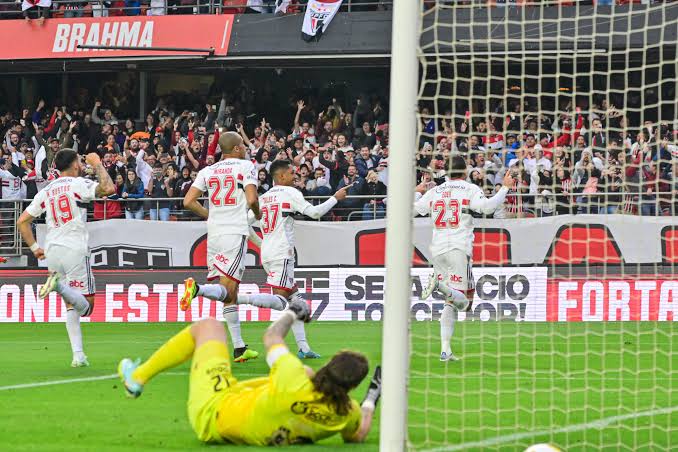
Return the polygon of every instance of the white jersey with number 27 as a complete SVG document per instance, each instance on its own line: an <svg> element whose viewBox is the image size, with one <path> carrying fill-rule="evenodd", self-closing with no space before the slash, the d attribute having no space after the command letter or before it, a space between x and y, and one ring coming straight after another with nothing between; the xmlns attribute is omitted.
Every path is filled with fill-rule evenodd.
<svg viewBox="0 0 678 452"><path fill-rule="evenodd" d="M257 181L255 168L251 161L232 158L226 158L201 170L192 186L208 194L209 200L209 216L207 220L207 226L208 236L233 235L240 235L247 236L249 232L247 213L248 206L244 190L247 185L257 186Z"/></svg>
<svg viewBox="0 0 678 452"><path fill-rule="evenodd" d="M259 198L262 218L260 222L263 238L261 249L262 262L267 262L284 259L294 258L295 237L294 232L294 220L293 216L294 212L303 213L314 208L311 204L305 200L301 192L294 187L278 185L272 188Z"/></svg>
<svg viewBox="0 0 678 452"><path fill-rule="evenodd" d="M91 180L79 177L60 177L50 183L37 194L26 210L32 217L38 217L46 212L46 224L48 230L44 247L46 252L51 246L57 245L84 252L88 251L88 234L82 212L87 207L82 205L96 199L96 190L98 183Z"/></svg>
<svg viewBox="0 0 678 452"><path fill-rule="evenodd" d="M461 250L471 257L473 250L474 229L473 220L470 211L487 214L492 213L503 203L508 190L503 186L496 195L489 199L485 197L481 188L476 185L460 179L453 179L429 190L414 204L414 209L417 214L424 215L430 215L433 233L430 249L432 256L437 256L453 250Z"/></svg>

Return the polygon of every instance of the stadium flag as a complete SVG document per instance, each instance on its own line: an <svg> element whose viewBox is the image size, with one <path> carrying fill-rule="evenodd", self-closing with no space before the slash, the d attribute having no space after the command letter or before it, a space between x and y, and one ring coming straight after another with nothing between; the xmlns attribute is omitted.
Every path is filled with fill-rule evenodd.
<svg viewBox="0 0 678 452"><path fill-rule="evenodd" d="M306 10L302 27L302 39L308 42L314 39L319 40L342 5L343 0L309 0Z"/></svg>

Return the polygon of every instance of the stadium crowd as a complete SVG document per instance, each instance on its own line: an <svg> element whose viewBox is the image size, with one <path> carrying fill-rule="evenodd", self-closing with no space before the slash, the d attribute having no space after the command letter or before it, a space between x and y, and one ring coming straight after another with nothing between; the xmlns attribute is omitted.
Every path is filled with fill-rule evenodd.
<svg viewBox="0 0 678 452"><path fill-rule="evenodd" d="M323 198L350 184L349 197L330 213L332 219L368 219L384 217L386 209L385 197L389 183L389 146L388 109L381 98L361 96L353 103L333 98L324 102L297 100L287 124L271 124L262 116L253 121L238 106L237 99L224 95L218 104L205 104L198 111L176 110L167 99L160 99L141 125L130 118L118 118L116 112L97 101L87 110L59 105L48 107L43 101L18 113L7 112L0 117L0 132L3 136L0 163L3 199L30 199L57 174L50 168L57 150L70 147L81 153L98 152L118 189L113 198L124 202L97 202L92 213L94 219L121 217L160 220L179 217L191 219L179 202L165 199L184 197L200 169L220 160L219 134L229 129L240 133L258 172L260 194L273 185L268 170L274 159L289 159L297 168L295 185L305 196ZM669 124L646 122L634 130L622 111L602 101L589 110L568 105L556 116L541 113L528 102L504 107L499 101L490 114L466 112L464 116L448 111L432 114L427 107L421 107L420 145L414 152L419 192L445 181L450 155L461 154L468 159L468 179L492 195L506 171L512 171L516 182L503 208L494 213L494 218L503 218L574 213L624 213L648 215L677 214L678 158L675 132Z"/></svg>
<svg viewBox="0 0 678 452"><path fill-rule="evenodd" d="M302 12L309 0L108 0L90 1L68 0L24 0L20 1L0 0L0 18L15 19L21 17L43 21L48 18L137 16L144 15L152 16L186 14L213 14L217 13L230 14L257 13L293 14ZM548 4L565 6L582 5L594 5L609 6L613 5L658 3L667 0L454 0L423 0L422 5L424 9L431 9L438 3L448 5L453 4L480 7L488 6L497 7L512 7L533 6ZM388 10L392 9L392 0L344 0L341 11L361 12L365 11Z"/></svg>

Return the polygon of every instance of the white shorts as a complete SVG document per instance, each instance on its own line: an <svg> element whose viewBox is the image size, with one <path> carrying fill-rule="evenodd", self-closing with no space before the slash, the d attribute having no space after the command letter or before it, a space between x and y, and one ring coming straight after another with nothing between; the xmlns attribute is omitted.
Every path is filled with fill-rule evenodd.
<svg viewBox="0 0 678 452"><path fill-rule="evenodd" d="M280 260L276 260L263 263L264 270L267 272L267 279L266 284L274 288L287 290L291 291L297 288L294 279L294 267L295 263L294 259L282 259Z"/></svg>
<svg viewBox="0 0 678 452"><path fill-rule="evenodd" d="M245 255L247 251L247 237L242 235L223 235L212 238L208 234L207 246L208 281L224 276L239 283L242 279L245 267Z"/></svg>
<svg viewBox="0 0 678 452"><path fill-rule="evenodd" d="M475 283L473 278L471 258L463 251L459 250L452 250L443 254L433 257L431 261L434 267L435 275L440 282L444 282L450 287L457 290L464 291L475 289Z"/></svg>
<svg viewBox="0 0 678 452"><path fill-rule="evenodd" d="M80 250L75 250L61 246L51 246L46 253L49 272L56 272L61 276L65 278L70 287L80 291L83 295L87 296L94 295L96 291L95 281L91 267L89 251L84 253Z"/></svg>

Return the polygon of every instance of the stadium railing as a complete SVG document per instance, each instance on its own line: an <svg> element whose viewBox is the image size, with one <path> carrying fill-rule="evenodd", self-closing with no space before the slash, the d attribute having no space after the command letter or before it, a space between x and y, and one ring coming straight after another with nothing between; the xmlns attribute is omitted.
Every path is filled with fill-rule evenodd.
<svg viewBox="0 0 678 452"><path fill-rule="evenodd" d="M21 254L23 244L17 228L16 223L22 211L22 207L23 203L19 201L6 201L0 200L0 256L13 255L17 255Z"/></svg>
<svg viewBox="0 0 678 452"><path fill-rule="evenodd" d="M482 216L484 218L494 218L502 220L538 218L566 214L612 214L643 215L643 205L652 205L654 214L645 216L665 216L678 215L678 202L674 192L657 192L654 200L644 199L638 193L601 192L584 194L580 193L558 194L510 193L508 197L516 202L506 202L498 214ZM125 218L125 203L132 202L143 209L143 219L150 221L150 209L161 209L169 203L169 221L201 221L198 217L182 207L183 198L142 198L133 200L123 199L104 199L91 203L87 211L87 221L98 221ZM318 221L351 221L383 219L387 210L386 196L355 195L348 197ZM16 227L16 221L31 201L27 199L19 200L0 200L0 255L15 256L23 254L24 245ZM321 203L331 196L307 196L306 199L313 204ZM571 199L568 204L556 200L557 196L561 201L563 197ZM380 199L380 203L368 204L369 199ZM607 202L610 196L619 201ZM201 202L207 202L207 198L201 198ZM45 220L39 219L35 223L39 223Z"/></svg>

